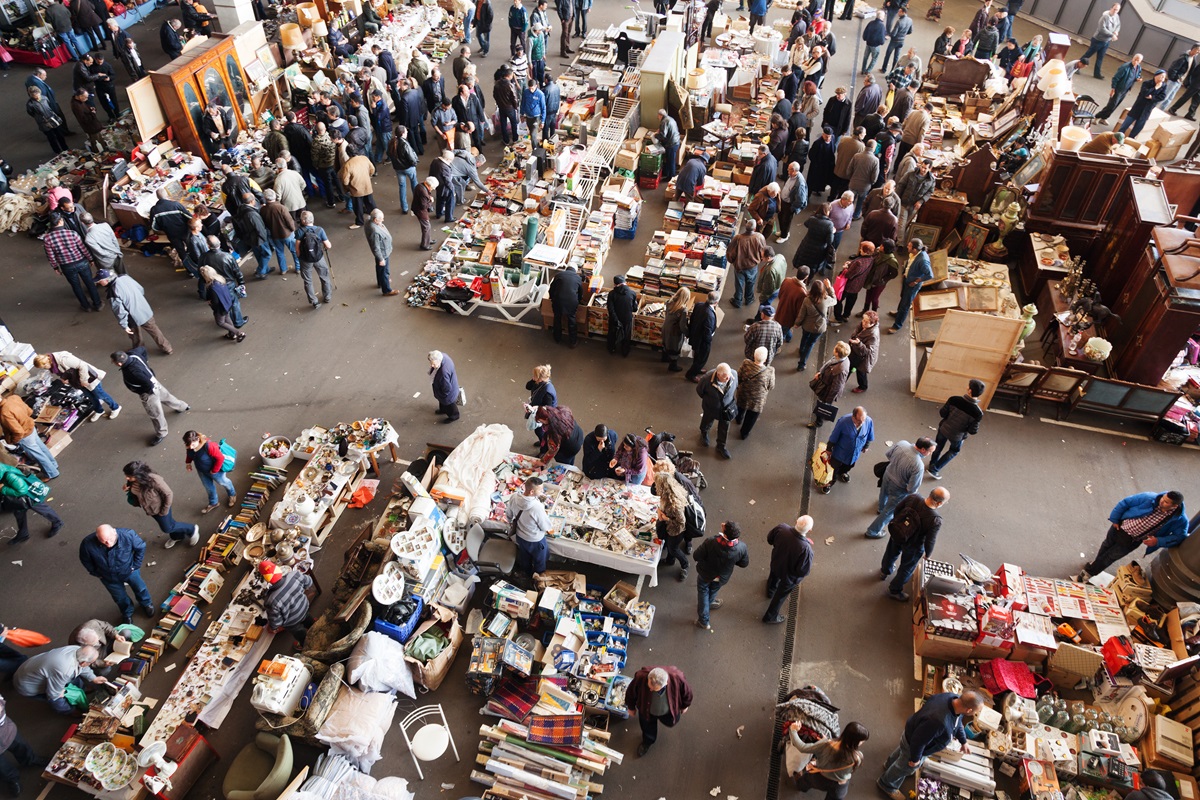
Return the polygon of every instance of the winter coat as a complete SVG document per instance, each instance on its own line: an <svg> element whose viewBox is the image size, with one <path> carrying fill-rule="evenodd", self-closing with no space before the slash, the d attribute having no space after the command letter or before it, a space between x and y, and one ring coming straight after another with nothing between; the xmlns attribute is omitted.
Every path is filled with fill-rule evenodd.
<svg viewBox="0 0 1200 800"><path fill-rule="evenodd" d="M688 493L682 484L676 479L674 474L668 474L664 472L658 472L655 476L653 486L654 493L658 496L666 530L665 535L669 537L676 537L684 535L686 524L685 510L688 503Z"/></svg>
<svg viewBox="0 0 1200 800"><path fill-rule="evenodd" d="M371 160L362 154L351 158L343 167L339 176L348 194L353 197L365 197L374 193L371 178L375 173L375 168Z"/></svg>
<svg viewBox="0 0 1200 800"><path fill-rule="evenodd" d="M234 217L234 227L238 242L247 250L251 250L269 240L270 236L259 209L253 206L245 205L238 209Z"/></svg>
<svg viewBox="0 0 1200 800"><path fill-rule="evenodd" d="M801 306L808 294L807 288L798 277L788 277L781 283L776 304L776 320L785 331L794 327L800 312Z"/></svg>
<svg viewBox="0 0 1200 800"><path fill-rule="evenodd" d="M36 477L27 474L15 466L0 463L0 500L19 500L30 495L34 488L42 483ZM0 502L0 507L4 507L4 503Z"/></svg>
<svg viewBox="0 0 1200 800"><path fill-rule="evenodd" d="M688 331L688 313L685 306L681 306L678 310L672 311L668 309L665 314L662 332L662 343L663 351L668 355L677 357L681 351L683 343L687 337Z"/></svg>
<svg viewBox="0 0 1200 800"><path fill-rule="evenodd" d="M294 570L285 575L273 585L264 603L269 629L278 630L300 624L308 614L311 603L304 592L312 584L312 578L305 573Z"/></svg>
<svg viewBox="0 0 1200 800"><path fill-rule="evenodd" d="M732 374L723 389L717 382L715 369L702 375L696 387L696 391L702 400L702 409L705 416L717 419L732 420L736 415L737 406L735 398L738 384L737 374Z"/></svg>
<svg viewBox="0 0 1200 800"><path fill-rule="evenodd" d="M828 404L835 403L842 395L849 373L849 358L833 358L829 359L820 369L815 379L816 383L813 391L819 401Z"/></svg>
<svg viewBox="0 0 1200 800"><path fill-rule="evenodd" d="M878 254L884 240L889 239L895 241L898 231L898 218L887 206L876 209L864 216L862 225L860 229L860 236L863 241L870 241L876 246Z"/></svg>
<svg viewBox="0 0 1200 800"><path fill-rule="evenodd" d="M749 566L749 554L747 546L739 540L727 543L722 536L712 536L704 540L696 549L694 556L699 579L707 583L719 582L722 586L729 581L735 567L745 568Z"/></svg>
<svg viewBox="0 0 1200 800"><path fill-rule="evenodd" d="M808 539L797 531L792 525L779 524L767 534L767 542L772 548L770 563L770 575L778 579L788 578L797 582L802 580L810 573L813 557L812 549Z"/></svg>
<svg viewBox="0 0 1200 800"><path fill-rule="evenodd" d="M130 504L139 506L147 515L152 517L165 515L171 508L173 500L173 492L162 477L155 473L150 473L149 485L144 487L137 482L133 482L129 490L131 497Z"/></svg>
<svg viewBox="0 0 1200 800"><path fill-rule="evenodd" d="M822 135L812 143L808 156L809 169L808 174L808 185L812 191L822 191L828 186L833 175L833 170L836 158L837 140L832 138L826 141Z"/></svg>
<svg viewBox="0 0 1200 800"><path fill-rule="evenodd" d="M637 304L637 293L625 284L620 284L609 292L607 299L607 310L610 326L618 324L628 331L632 330L634 310Z"/></svg>
<svg viewBox="0 0 1200 800"><path fill-rule="evenodd" d="M845 180L850 179L850 167L852 159L865 150L865 142L855 137L846 136L839 139L835 152L834 167L833 171L834 175Z"/></svg>
<svg viewBox="0 0 1200 800"><path fill-rule="evenodd" d="M781 253L774 256L771 261L760 267L755 288L760 297L770 297L779 291L786 276L787 268L786 257Z"/></svg>
<svg viewBox="0 0 1200 800"><path fill-rule="evenodd" d="M829 249L833 242L835 231L834 224L830 218L818 212L804 221L806 232L795 252L792 262L793 267L806 266L814 268L829 257Z"/></svg>
<svg viewBox="0 0 1200 800"><path fill-rule="evenodd" d="M145 290L135 279L128 275L119 275L106 286L106 293L109 299L112 312L123 329L143 325L154 317L154 312L145 297Z"/></svg>
<svg viewBox="0 0 1200 800"><path fill-rule="evenodd" d="M848 413L838 419L828 440L828 444L831 455L840 462L847 465L853 465L874 440L873 422L868 415L860 426L856 427L852 413Z"/></svg>
<svg viewBox="0 0 1200 800"><path fill-rule="evenodd" d="M846 276L846 281L844 292L856 294L862 291L873 261L873 255L855 257L848 261L844 269Z"/></svg>
<svg viewBox="0 0 1200 800"><path fill-rule="evenodd" d="M768 393L775 387L775 371L773 366L758 363L752 359L746 358L742 363L737 372L738 379L735 394L737 407L744 411L762 412Z"/></svg>
<svg viewBox="0 0 1200 800"><path fill-rule="evenodd" d="M716 314L710 302L697 302L688 318L688 339L693 348L708 348L716 331Z"/></svg>
<svg viewBox="0 0 1200 800"><path fill-rule="evenodd" d="M877 362L879 353L879 331L878 322L873 325L862 327L854 334L850 343L851 350L850 361L854 368L869 374Z"/></svg>
<svg viewBox="0 0 1200 800"><path fill-rule="evenodd" d="M740 272L755 269L762 261L765 255L766 243L763 234L756 232L739 234L734 236L727 251L727 260L736 272Z"/></svg>
<svg viewBox="0 0 1200 800"><path fill-rule="evenodd" d="M939 412L942 420L938 428L938 434L954 442L961 442L969 435L973 435L977 433L983 417L983 411L976 401L964 395L958 395L950 398L944 403Z"/></svg>
<svg viewBox="0 0 1200 800"><path fill-rule="evenodd" d="M133 529L123 528L116 528L117 540L112 548L106 547L94 532L85 537L80 543L79 550L80 561L88 573L107 583L123 581L142 566L146 544Z"/></svg>
<svg viewBox="0 0 1200 800"><path fill-rule="evenodd" d="M218 281L214 282L206 286L204 297L208 302L215 315L219 317L229 313L234 301L233 296L227 284Z"/></svg>
<svg viewBox="0 0 1200 800"><path fill-rule="evenodd" d="M277 201L265 204L260 212L272 239L283 240L294 234L297 226L289 210L281 203Z"/></svg>
<svg viewBox="0 0 1200 800"><path fill-rule="evenodd" d="M94 389L105 378L106 372L81 359L68 351L58 351L50 354L52 359L50 372L76 388Z"/></svg>
<svg viewBox="0 0 1200 800"><path fill-rule="evenodd" d="M762 188L775 181L778 173L778 162L775 157L768 152L761 159L753 168L748 189L750 196L755 195Z"/></svg>
<svg viewBox="0 0 1200 800"><path fill-rule="evenodd" d="M826 331L828 324L828 311L836 305L836 300L831 296L827 296L821 301L819 307L811 295L807 295L801 304L800 311L795 324L807 333L820 334Z"/></svg>
<svg viewBox="0 0 1200 800"><path fill-rule="evenodd" d="M432 374L432 389L435 397L442 405L450 405L456 403L460 393L455 366L451 358L443 353L441 365Z"/></svg>
<svg viewBox="0 0 1200 800"><path fill-rule="evenodd" d="M32 410L21 397L14 393L9 395L0 402L0 428L2 428L5 440L10 444L15 444L33 433L35 428Z"/></svg>
<svg viewBox="0 0 1200 800"><path fill-rule="evenodd" d="M549 289L549 295L553 307L559 309L564 313L574 315L584 298L582 277L573 269L564 269L559 271L551 283Z"/></svg>
<svg viewBox="0 0 1200 800"><path fill-rule="evenodd" d="M869 47L879 47L883 45L886 39L887 34L886 25L883 20L873 19L864 26L862 38L865 44Z"/></svg>
<svg viewBox="0 0 1200 800"><path fill-rule="evenodd" d="M1189 519L1182 503L1173 515L1169 516L1152 534L1157 538L1157 543L1147 548L1145 553L1149 554L1159 549L1172 548L1180 544L1188 535ZM1129 496L1120 501L1114 508L1109 517L1109 521L1114 525L1118 525L1125 520L1145 516L1154 511L1163 495L1148 492Z"/></svg>
<svg viewBox="0 0 1200 800"><path fill-rule="evenodd" d="M285 169L278 174L275 180L273 188L278 196L278 202L290 211L300 211L306 207L305 190L305 181L301 174L291 169Z"/></svg>
<svg viewBox="0 0 1200 800"><path fill-rule="evenodd" d="M558 405L556 390L552 382L548 381L540 383L531 380L526 383L525 389L531 393L530 396L529 405L539 407L543 406L554 407Z"/></svg>
<svg viewBox="0 0 1200 800"><path fill-rule="evenodd" d="M836 95L826 103L822 118L822 123L831 127L835 136L845 136L849 131L852 114L852 103L847 99L839 100Z"/></svg>
<svg viewBox="0 0 1200 800"><path fill-rule="evenodd" d="M673 666L660 667L668 674L668 682L665 691L671 725L677 724L683 713L693 703L693 693L682 672ZM648 677L652 667L644 666L635 674L626 691L626 704L628 709L636 709L639 718L650 719L650 710L654 692L649 688Z"/></svg>
<svg viewBox="0 0 1200 800"><path fill-rule="evenodd" d="M587 477L595 479L613 477L611 469L609 465L615 457L617 442L617 432L609 429L603 445L598 444L594 435L588 435L585 439L582 448L582 470Z"/></svg>
<svg viewBox="0 0 1200 800"><path fill-rule="evenodd" d="M856 198L870 191L879 174L880 164L878 157L872 152L865 150L852 158L849 167L849 179L848 188L855 193Z"/></svg>
<svg viewBox="0 0 1200 800"><path fill-rule="evenodd" d="M368 220L364 230L369 247L373 257L377 263L383 262L389 258L392 252L393 246L392 236L383 224L376 224L373 220ZM424 184L418 185L418 191Z"/></svg>

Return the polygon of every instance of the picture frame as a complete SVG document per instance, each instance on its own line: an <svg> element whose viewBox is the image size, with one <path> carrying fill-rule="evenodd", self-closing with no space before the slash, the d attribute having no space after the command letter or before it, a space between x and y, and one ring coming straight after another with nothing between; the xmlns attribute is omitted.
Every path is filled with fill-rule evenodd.
<svg viewBox="0 0 1200 800"><path fill-rule="evenodd" d="M907 240L918 239L923 243L928 251L933 252L937 244L941 231L941 226L916 223L911 223L908 227Z"/></svg>
<svg viewBox="0 0 1200 800"><path fill-rule="evenodd" d="M1001 300L998 287L992 287L968 286L966 290L966 306L965 310L981 312L996 312L1000 311Z"/></svg>
<svg viewBox="0 0 1200 800"><path fill-rule="evenodd" d="M255 53L256 60L260 63L261 67L269 74L275 70L277 66L270 44L263 44Z"/></svg>
<svg viewBox="0 0 1200 800"><path fill-rule="evenodd" d="M962 241L958 251L958 257L970 260L974 260L978 258L990 234L990 229L986 226L976 222L966 222L962 236Z"/></svg>
<svg viewBox="0 0 1200 800"><path fill-rule="evenodd" d="M943 239L939 249L947 251L951 255L956 254L962 241L962 237L957 229L952 229Z"/></svg>
<svg viewBox="0 0 1200 800"><path fill-rule="evenodd" d="M1012 181L1015 186L1023 188L1037 180L1046 167L1046 159L1041 151L1031 154L1029 158L1013 175Z"/></svg>
<svg viewBox="0 0 1200 800"><path fill-rule="evenodd" d="M244 70L248 81L255 87L259 87L266 83L269 78L268 73L262 62L256 59L244 65Z"/></svg>

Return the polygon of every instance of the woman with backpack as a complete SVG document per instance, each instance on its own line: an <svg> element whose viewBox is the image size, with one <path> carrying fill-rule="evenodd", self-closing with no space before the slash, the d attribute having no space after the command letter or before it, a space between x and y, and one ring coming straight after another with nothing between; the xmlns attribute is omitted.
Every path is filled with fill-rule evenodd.
<svg viewBox="0 0 1200 800"><path fill-rule="evenodd" d="M207 493L208 504L200 513L206 514L218 507L217 484L225 489L227 494L227 508L233 508L237 501L237 492L226 473L233 469L236 452L227 444L214 442L205 435L190 429L182 436L187 452L185 461L188 472L193 471L193 464Z"/></svg>
<svg viewBox="0 0 1200 800"><path fill-rule="evenodd" d="M217 326L226 330L225 338L239 343L246 338L246 334L235 327L231 319L230 314L233 304L233 298L232 291L223 277L219 275L215 269L209 266L202 266L199 271L205 285L204 297L208 302L213 313L214 320Z"/></svg>
<svg viewBox="0 0 1200 800"><path fill-rule="evenodd" d="M156 521L162 531L168 538L164 545L167 550L180 541L186 541L189 546L195 546L199 539L199 527L176 521L170 513L174 495L167 483L144 462L135 460L125 465L123 469L126 479L124 486L127 501L130 505L139 507Z"/></svg>
<svg viewBox="0 0 1200 800"><path fill-rule="evenodd" d="M56 536L63 526L63 521L45 501L49 494L47 485L35 477L27 474L15 466L0 462L0 509L12 513L17 523L17 536L9 541L10 545L29 540L27 517L28 511L32 511L51 521L51 528L46 536L50 537Z"/></svg>

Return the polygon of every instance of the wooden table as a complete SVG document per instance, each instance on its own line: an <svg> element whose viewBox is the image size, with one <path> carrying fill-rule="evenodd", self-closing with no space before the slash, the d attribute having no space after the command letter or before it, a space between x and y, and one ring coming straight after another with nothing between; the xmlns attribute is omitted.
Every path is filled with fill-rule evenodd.
<svg viewBox="0 0 1200 800"><path fill-rule="evenodd" d="M1075 356L1069 353L1072 337L1068 328L1060 323L1054 318L1053 323L1056 327L1057 337L1053 345L1056 366L1075 369L1096 375L1103 362L1097 362L1085 357L1080 350ZM1051 307L1053 315L1057 315L1068 310L1067 300L1058 289L1058 281L1048 281L1043 292L1042 305ZM1085 342L1090 338L1097 335L1094 326L1090 326L1082 332L1081 342Z"/></svg>

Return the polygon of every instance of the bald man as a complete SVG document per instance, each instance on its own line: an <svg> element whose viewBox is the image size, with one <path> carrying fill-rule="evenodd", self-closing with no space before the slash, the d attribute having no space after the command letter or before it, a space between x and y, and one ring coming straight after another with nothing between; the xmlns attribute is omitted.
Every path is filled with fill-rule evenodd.
<svg viewBox="0 0 1200 800"><path fill-rule="evenodd" d="M784 602L810 572L813 555L809 534L812 530L814 523L812 516L804 515L796 520L795 525L781 524L772 529L767 535L767 543L772 546L771 562L766 591L770 603L762 619L766 624L780 624L786 619L779 613Z"/></svg>
<svg viewBox="0 0 1200 800"><path fill-rule="evenodd" d="M153 602L147 587L139 572L144 559L145 543L134 530L103 524L81 541L79 549L80 561L89 574L99 579L108 591L120 610L123 624L131 624L134 605L126 590L127 583L132 590L143 612L149 617L154 617Z"/></svg>

